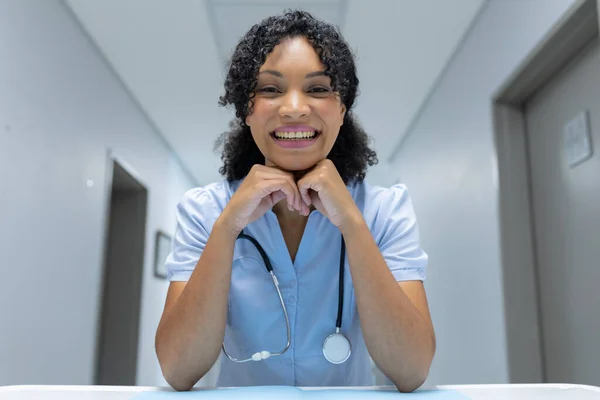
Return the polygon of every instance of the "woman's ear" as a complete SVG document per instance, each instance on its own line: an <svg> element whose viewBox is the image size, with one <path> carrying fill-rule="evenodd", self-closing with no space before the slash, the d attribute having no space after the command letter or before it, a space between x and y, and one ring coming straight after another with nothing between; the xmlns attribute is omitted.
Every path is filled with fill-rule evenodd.
<svg viewBox="0 0 600 400"><path fill-rule="evenodd" d="M345 116L347 110L345 105L343 104L341 104L341 122L340 126L343 125L344 120Z"/></svg>
<svg viewBox="0 0 600 400"><path fill-rule="evenodd" d="M252 121L252 103L250 102L246 111L246 115L244 120L246 125L247 126L249 127Z"/></svg>

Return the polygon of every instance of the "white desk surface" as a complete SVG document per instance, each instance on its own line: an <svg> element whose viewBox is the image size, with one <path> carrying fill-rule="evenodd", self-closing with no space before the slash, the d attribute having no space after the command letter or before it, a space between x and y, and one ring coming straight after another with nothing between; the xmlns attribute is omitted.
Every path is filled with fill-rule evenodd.
<svg viewBox="0 0 600 400"><path fill-rule="evenodd" d="M426 389L450 389L455 390L473 400L536 400L540 399L549 400L600 400L600 387L568 384L494 384L492 385L453 385L441 386ZM167 388L112 386L6 386L0 388L0 400L129 400L145 391L157 391L172 390ZM313 388L317 389L346 389L393 390L389 387L381 387L355 388ZM302 388L308 391L312 388Z"/></svg>

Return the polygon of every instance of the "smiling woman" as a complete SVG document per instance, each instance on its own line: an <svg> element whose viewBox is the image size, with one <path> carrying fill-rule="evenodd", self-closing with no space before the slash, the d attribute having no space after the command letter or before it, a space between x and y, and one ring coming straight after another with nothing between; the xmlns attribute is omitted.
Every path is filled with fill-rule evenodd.
<svg viewBox="0 0 600 400"><path fill-rule="evenodd" d="M368 145L368 137L351 114L358 87L353 54L337 29L301 10L267 18L251 28L234 50L220 105L234 105L237 114L231 131L221 135L224 180L188 191L178 206L178 224L167 266L171 282L156 339L156 351L165 378L177 390L189 390L221 356L219 386L277 385L320 386L346 386L373 385L370 358L403 391L413 391L425 381L435 350L435 338L423 284L428 256L419 245L419 233L411 201L405 186L399 184L387 189L365 183L366 169L377 162L376 154Z"/></svg>

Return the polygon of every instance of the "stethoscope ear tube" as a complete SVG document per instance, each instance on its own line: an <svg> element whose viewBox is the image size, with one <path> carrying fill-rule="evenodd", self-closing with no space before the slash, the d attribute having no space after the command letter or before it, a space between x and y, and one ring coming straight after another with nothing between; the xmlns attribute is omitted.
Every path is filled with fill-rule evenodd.
<svg viewBox="0 0 600 400"><path fill-rule="evenodd" d="M276 277L272 271L270 273L273 282L276 288L282 309L284 314L286 325L287 339L286 346L282 350L278 352L274 352L264 351L254 353L252 357L244 359L238 359L231 356L228 352L226 348L225 343L222 344L222 348L226 356L232 361L240 363L244 363L250 361L260 361L269 358L273 356L278 356L283 354L289 349L291 342L291 331L289 323L289 318L287 312L280 290L278 281Z"/></svg>
<svg viewBox="0 0 600 400"><path fill-rule="evenodd" d="M246 235L243 231L238 235L238 239L244 239L248 240L253 243L255 247L259 252L265 264L266 271L272 274L273 269L268 257L266 253L262 247L255 238L251 237L252 236Z"/></svg>

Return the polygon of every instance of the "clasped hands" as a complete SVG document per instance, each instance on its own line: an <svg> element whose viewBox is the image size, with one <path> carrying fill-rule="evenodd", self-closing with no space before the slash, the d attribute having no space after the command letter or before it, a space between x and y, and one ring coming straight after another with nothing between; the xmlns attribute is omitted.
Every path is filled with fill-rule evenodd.
<svg viewBox="0 0 600 400"><path fill-rule="evenodd" d="M254 165L240 186L230 200L222 215L233 231L239 233L249 223L259 218L278 203L285 200L290 210L298 212L302 215L309 216L311 205L329 219L331 223L340 229L346 224L362 216L337 169L331 160L325 159L317 164L296 181L292 172L284 171L274 167L259 165Z"/></svg>

